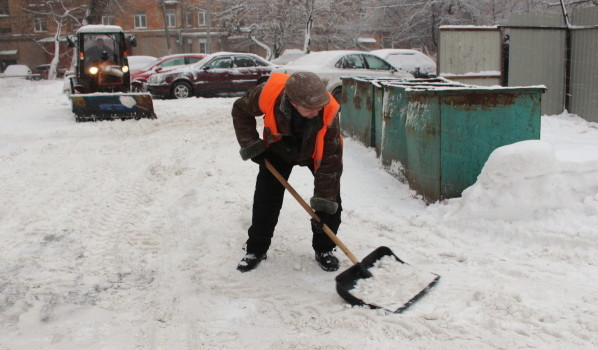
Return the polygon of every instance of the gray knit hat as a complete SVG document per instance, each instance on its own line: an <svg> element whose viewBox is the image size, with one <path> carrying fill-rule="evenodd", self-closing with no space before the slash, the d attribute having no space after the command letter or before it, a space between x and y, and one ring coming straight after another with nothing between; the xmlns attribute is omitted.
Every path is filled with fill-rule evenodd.
<svg viewBox="0 0 598 350"><path fill-rule="evenodd" d="M303 107L314 110L322 108L330 102L330 97L322 81L316 74L309 72L296 72L290 76L285 85L285 91L288 97L295 103Z"/></svg>

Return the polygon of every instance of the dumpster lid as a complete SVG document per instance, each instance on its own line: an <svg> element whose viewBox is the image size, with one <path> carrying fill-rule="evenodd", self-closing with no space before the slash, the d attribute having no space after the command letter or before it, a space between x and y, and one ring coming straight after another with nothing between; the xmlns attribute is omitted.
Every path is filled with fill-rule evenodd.
<svg viewBox="0 0 598 350"><path fill-rule="evenodd" d="M542 85L526 86L483 86L455 83L456 82L446 84L436 83L419 83L421 84L413 83L384 83L380 83L385 87L395 87L400 88L407 92L453 92L464 93L479 92L483 93L494 92L507 92L512 93L523 92L521 93L530 92L540 92L544 93L546 90L546 86Z"/></svg>

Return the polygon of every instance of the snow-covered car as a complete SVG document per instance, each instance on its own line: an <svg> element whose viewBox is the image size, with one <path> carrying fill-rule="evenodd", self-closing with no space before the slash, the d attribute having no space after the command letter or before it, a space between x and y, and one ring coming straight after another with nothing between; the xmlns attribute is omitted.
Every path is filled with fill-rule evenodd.
<svg viewBox="0 0 598 350"><path fill-rule="evenodd" d="M129 68L130 74L134 73L155 62L159 59L158 58L153 56L136 55L132 55L127 57Z"/></svg>
<svg viewBox="0 0 598 350"><path fill-rule="evenodd" d="M311 53L303 56L291 62L284 66L278 67L273 71L290 74L301 71L308 71L317 74L324 82L328 91L339 101L342 93L342 82L341 77L382 77L412 79L413 75L407 72L399 70L383 59L378 56L362 51L337 50L335 51L324 51Z"/></svg>
<svg viewBox="0 0 598 350"><path fill-rule="evenodd" d="M267 80L274 66L269 62L254 54L243 53L220 52L208 55L198 62L169 72L153 74L148 80L147 89L152 95L161 98L185 98L195 96L225 96L238 95Z"/></svg>
<svg viewBox="0 0 598 350"><path fill-rule="evenodd" d="M40 78L39 74L33 74L31 70L27 65L17 64L8 65L4 71L0 76L0 77L5 78L21 78L29 80L39 80Z"/></svg>
<svg viewBox="0 0 598 350"><path fill-rule="evenodd" d="M407 71L414 75L417 78L428 78L435 77L437 74L436 62L430 57L419 51L411 49L380 49L371 51L369 52L379 56L387 61L397 68Z"/></svg>
<svg viewBox="0 0 598 350"><path fill-rule="evenodd" d="M139 70L131 74L131 85L133 91L145 91L145 86L150 76L156 73L163 73L177 69L187 65L195 63L204 58L207 54L191 53L185 53L183 54L175 54L161 57L143 67Z"/></svg>

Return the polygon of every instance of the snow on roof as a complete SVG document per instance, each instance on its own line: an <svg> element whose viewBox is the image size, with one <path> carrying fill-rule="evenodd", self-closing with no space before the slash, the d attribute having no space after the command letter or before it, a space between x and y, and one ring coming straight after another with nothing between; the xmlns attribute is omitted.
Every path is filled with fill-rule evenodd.
<svg viewBox="0 0 598 350"><path fill-rule="evenodd" d="M358 54L366 53L365 51L345 50L333 50L331 51L326 51L314 52L307 54L288 64L288 66L321 66L323 62L328 62L339 59L340 57L344 55L353 53Z"/></svg>
<svg viewBox="0 0 598 350"><path fill-rule="evenodd" d="M357 41L360 43L375 43L378 41L374 38L368 37L362 37L357 39Z"/></svg>
<svg viewBox="0 0 598 350"><path fill-rule="evenodd" d="M414 79L392 78L364 77L347 77L341 79L349 79L368 83L378 87L386 86L387 87L398 87L403 89L408 92L420 92L424 91L437 92L443 91L464 92L468 92L481 90L486 91L528 91L537 89L546 90L546 85L516 86L484 86L467 84L454 81L441 77L430 79Z"/></svg>
<svg viewBox="0 0 598 350"><path fill-rule="evenodd" d="M282 55L297 54L304 54L304 51L301 49L296 49L290 48L292 49L286 49L283 51L281 57Z"/></svg>
<svg viewBox="0 0 598 350"><path fill-rule="evenodd" d="M51 36L53 37L48 37L38 40L38 42L43 43L51 43L55 42L55 37ZM66 37L64 36L60 36L59 39L60 42L62 42L66 41Z"/></svg>
<svg viewBox="0 0 598 350"><path fill-rule="evenodd" d="M461 77L459 78L468 77L475 77L477 76L482 77L501 76L501 72L499 71L481 71L477 72L470 72L459 74L446 72L440 73L441 76L446 77Z"/></svg>
<svg viewBox="0 0 598 350"><path fill-rule="evenodd" d="M392 53L399 54L415 54L419 52L421 53L420 51L412 49L376 49L378 50L374 50L370 51L370 53L381 54L388 54Z"/></svg>
<svg viewBox="0 0 598 350"><path fill-rule="evenodd" d="M77 34L82 33L116 33L123 32L123 31L122 27L114 25L87 25L81 27L77 30Z"/></svg>
<svg viewBox="0 0 598 350"><path fill-rule="evenodd" d="M0 50L0 55L15 55L17 54L17 50Z"/></svg>
<svg viewBox="0 0 598 350"><path fill-rule="evenodd" d="M438 28L443 29L457 29L478 30L495 30L499 27L495 25L489 26L469 25L443 25Z"/></svg>

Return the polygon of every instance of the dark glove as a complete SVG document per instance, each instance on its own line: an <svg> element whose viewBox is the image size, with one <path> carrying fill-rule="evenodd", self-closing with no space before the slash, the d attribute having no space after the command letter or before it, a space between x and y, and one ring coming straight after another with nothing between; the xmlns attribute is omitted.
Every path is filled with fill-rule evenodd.
<svg viewBox="0 0 598 350"><path fill-rule="evenodd" d="M264 161L264 159L267 159L269 151L268 150L264 150L263 152L252 158L251 159L253 162L261 166L265 166Z"/></svg>
<svg viewBox="0 0 598 350"><path fill-rule="evenodd" d="M316 212L316 215L320 218L320 222L318 222L313 218L311 219L311 223L313 232L319 234L326 235L325 231L324 233L323 225L326 224L328 225L328 222L330 222L330 217L331 219L332 215L324 213L325 212Z"/></svg>
<svg viewBox="0 0 598 350"><path fill-rule="evenodd" d="M275 165L281 162L282 160L279 156L272 151L268 149L266 149L261 153L250 159L254 162L262 166L265 166L264 160L267 159L274 165Z"/></svg>

